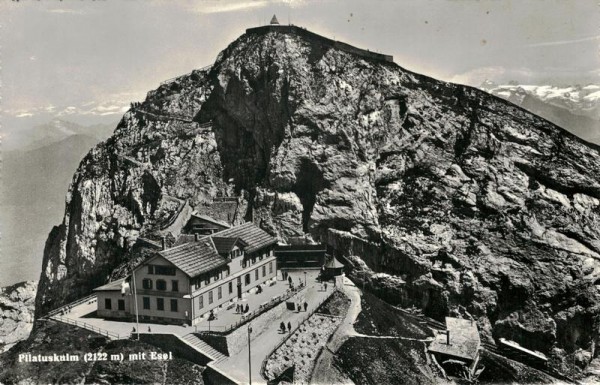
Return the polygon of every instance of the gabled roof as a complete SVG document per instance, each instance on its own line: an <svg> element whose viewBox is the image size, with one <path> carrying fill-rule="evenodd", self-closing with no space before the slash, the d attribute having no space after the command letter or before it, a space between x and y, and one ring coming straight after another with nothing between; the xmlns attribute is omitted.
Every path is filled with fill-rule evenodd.
<svg viewBox="0 0 600 385"><path fill-rule="evenodd" d="M193 213L190 218L197 218L205 221L211 223L227 228L231 228L231 225L227 223L213 218L208 216L199 214L197 213Z"/></svg>
<svg viewBox="0 0 600 385"><path fill-rule="evenodd" d="M246 243L245 252L247 253L251 253L257 250L277 243L277 239L272 236L251 222L247 222L239 226L233 227L213 234L211 237L219 237L221 238L226 237L239 238Z"/></svg>
<svg viewBox="0 0 600 385"><path fill-rule="evenodd" d="M343 264L338 261L334 256L333 259L326 264L325 267L329 269L343 268L344 266Z"/></svg>
<svg viewBox="0 0 600 385"><path fill-rule="evenodd" d="M159 252L158 254L181 270L190 277L195 277L222 265L226 265L227 261L217 253L215 246L209 237L205 237L197 242L191 242Z"/></svg>
<svg viewBox="0 0 600 385"><path fill-rule="evenodd" d="M247 243L242 240L241 238L237 237L225 237L211 236L212 240L219 254L225 254L230 252L236 244L238 244L243 247L247 247Z"/></svg>
<svg viewBox="0 0 600 385"><path fill-rule="evenodd" d="M126 278L123 278L118 280L110 282L104 285L94 289L93 291L121 291L123 282L124 282Z"/></svg>

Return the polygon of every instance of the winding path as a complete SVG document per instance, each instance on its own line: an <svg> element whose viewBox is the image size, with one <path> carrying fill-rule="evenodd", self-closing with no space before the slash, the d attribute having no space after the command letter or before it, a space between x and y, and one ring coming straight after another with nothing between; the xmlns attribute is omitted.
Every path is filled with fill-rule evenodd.
<svg viewBox="0 0 600 385"><path fill-rule="evenodd" d="M350 306L342 322L318 358L312 373L310 383L315 384L353 384L353 381L337 370L333 363L334 355L347 339L358 334L354 328L354 323L362 309L361 306L361 297L360 290L348 278L344 277L344 283L341 287L343 292L350 300Z"/></svg>

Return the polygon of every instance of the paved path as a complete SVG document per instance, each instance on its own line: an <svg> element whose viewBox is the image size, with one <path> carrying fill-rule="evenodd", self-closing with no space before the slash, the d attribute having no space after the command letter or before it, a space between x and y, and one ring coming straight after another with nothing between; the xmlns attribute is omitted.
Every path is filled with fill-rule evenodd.
<svg viewBox="0 0 600 385"><path fill-rule="evenodd" d="M316 310L321 301L333 292L334 288L329 284L327 291L322 291L319 283L309 280L307 289L305 291L305 299L309 306L307 312L299 312L291 311L285 312L281 318L274 320L271 327L265 330L259 335L251 341L251 360L252 384L265 384L266 380L262 378L260 372L263 360L270 355L280 342L289 336L289 333L281 334L279 330L279 325L282 320L286 325L289 321L294 329ZM248 383L248 350L247 345L239 353L220 362L208 365L213 366L243 383Z"/></svg>
<svg viewBox="0 0 600 385"><path fill-rule="evenodd" d="M334 355L337 351L350 336L354 336L358 334L354 328L354 323L361 310L361 291L345 276L342 288L343 293L351 300L349 308L342 322L317 360L311 378L310 383L315 384L353 384L352 380L337 370L333 363Z"/></svg>

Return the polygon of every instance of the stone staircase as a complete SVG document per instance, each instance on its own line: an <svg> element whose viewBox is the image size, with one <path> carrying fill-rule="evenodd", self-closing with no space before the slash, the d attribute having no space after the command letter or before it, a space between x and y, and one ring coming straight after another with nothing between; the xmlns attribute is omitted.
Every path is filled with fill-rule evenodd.
<svg viewBox="0 0 600 385"><path fill-rule="evenodd" d="M180 338L202 354L212 359L212 363L218 363L224 360L229 357L218 351L192 333L190 333Z"/></svg>

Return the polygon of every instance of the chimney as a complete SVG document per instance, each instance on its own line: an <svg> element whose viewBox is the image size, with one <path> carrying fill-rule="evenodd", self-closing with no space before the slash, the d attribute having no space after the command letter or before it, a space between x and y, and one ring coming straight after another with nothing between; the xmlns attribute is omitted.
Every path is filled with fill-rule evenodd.
<svg viewBox="0 0 600 385"><path fill-rule="evenodd" d="M448 330L446 331L447 337L447 345L450 345L450 330Z"/></svg>
<svg viewBox="0 0 600 385"><path fill-rule="evenodd" d="M161 242L162 250L166 250L167 246L166 248L166 237L163 236L161 239Z"/></svg>
<svg viewBox="0 0 600 385"><path fill-rule="evenodd" d="M198 242L199 240L199 235L200 234L196 233L194 235L195 242Z"/></svg>

